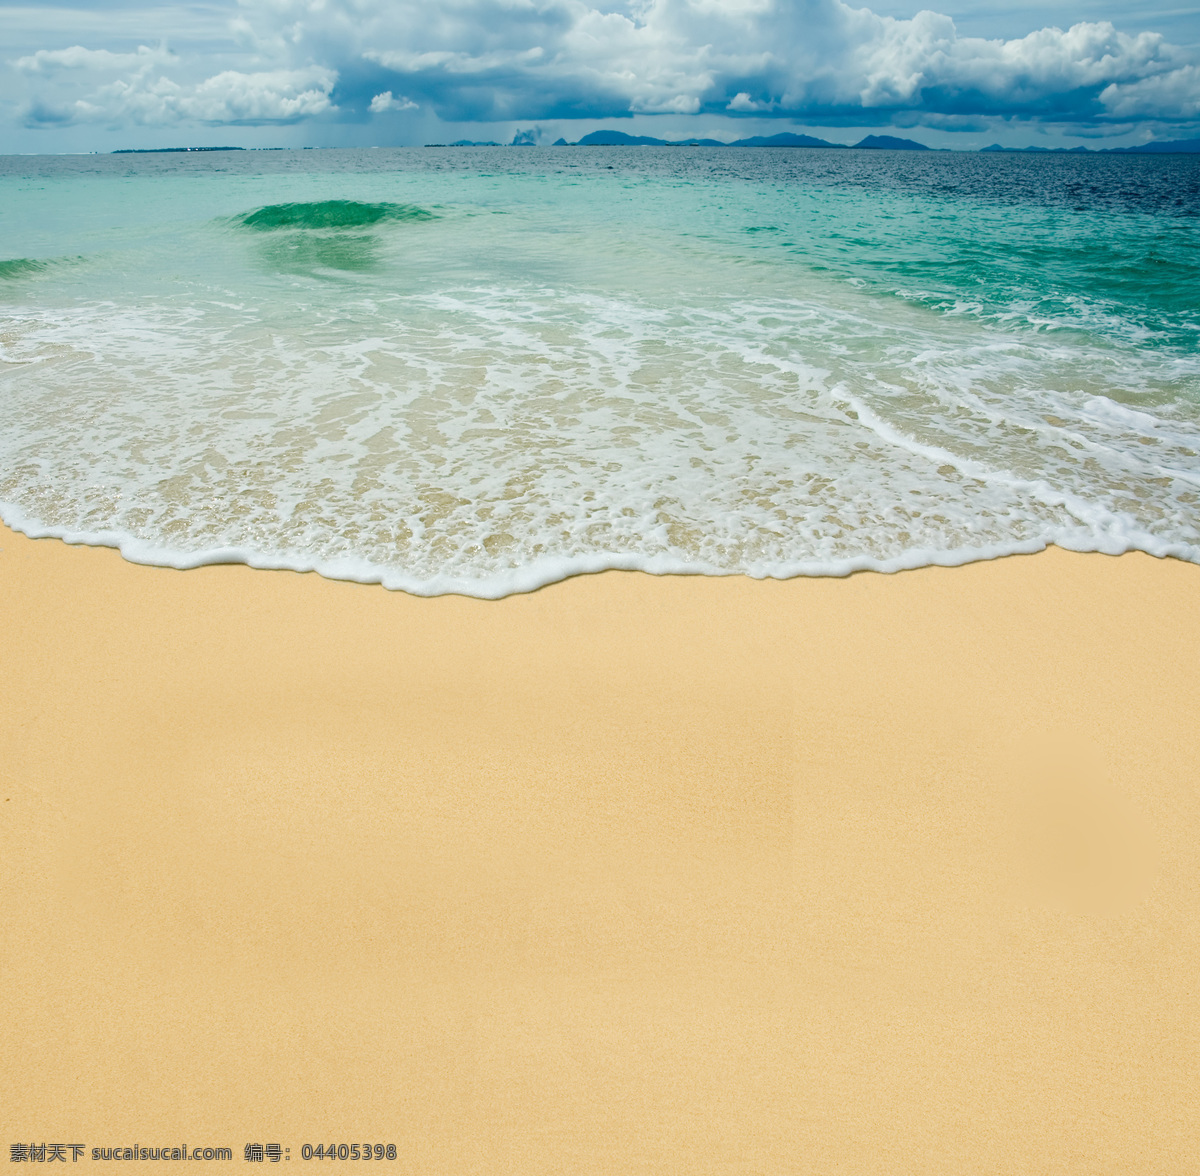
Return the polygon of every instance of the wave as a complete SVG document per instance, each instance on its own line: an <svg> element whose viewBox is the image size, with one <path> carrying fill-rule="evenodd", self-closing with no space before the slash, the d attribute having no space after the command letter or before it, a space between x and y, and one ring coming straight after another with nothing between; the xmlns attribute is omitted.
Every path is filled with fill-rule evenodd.
<svg viewBox="0 0 1200 1176"><path fill-rule="evenodd" d="M22 258L0 260L0 280L15 280L31 276L46 269L49 263L32 259Z"/></svg>
<svg viewBox="0 0 1200 1176"><path fill-rule="evenodd" d="M422 595L501 596L602 569L780 578L961 563L1055 546L1115 554L1130 549L1199 563L1200 409L1189 396L1195 373L1172 354L1022 341L949 318L945 335L872 299L838 308L827 299L669 304L538 287L469 287L421 295L304 291L306 315L288 300L134 308L77 304L14 323L3 353L15 367L6 392L10 425L0 436L0 517L24 533L116 547L131 561L179 567L236 562L369 582Z"/></svg>
<svg viewBox="0 0 1200 1176"><path fill-rule="evenodd" d="M326 200L328 201L285 203L269 205L232 218L241 227L259 231L270 231L284 229L359 229L385 223L426 221L436 219L436 213L416 205L385 202L370 203L347 200Z"/></svg>
<svg viewBox="0 0 1200 1176"><path fill-rule="evenodd" d="M542 556L524 564L477 576L448 572L426 575L377 564L369 559L351 555L324 559L300 552L273 553L242 546L220 546L197 551L182 550L113 530L94 531L37 522L12 502L0 501L0 523L31 538L56 538L69 544L115 548L128 562L184 570L237 563L257 569L315 573L328 579L380 585L390 590L426 597L452 594L491 600L534 591L576 576L615 570L660 575L745 576L757 580L811 577L844 577L865 571L888 574L930 566L953 567L1015 555L1035 554L1052 546L1069 551L1118 555L1136 551L1158 558L1173 558L1200 564L1200 546L1163 540L1121 519L1112 528L1052 527L1037 536L945 549L914 547L885 559L867 555L770 561L743 567L728 567L660 552L597 551L573 556Z"/></svg>

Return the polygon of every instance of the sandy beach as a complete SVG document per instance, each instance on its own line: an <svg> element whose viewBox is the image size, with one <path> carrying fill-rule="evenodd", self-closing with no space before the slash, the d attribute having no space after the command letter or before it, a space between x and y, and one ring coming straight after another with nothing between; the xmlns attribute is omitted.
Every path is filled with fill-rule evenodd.
<svg viewBox="0 0 1200 1176"><path fill-rule="evenodd" d="M454 1176L670 1173L1181 1173L1197 1170L1200 1009L1200 567L1172 560L1047 552L958 568L783 582L606 572L497 601L417 597L305 575L222 566L184 572L131 565L114 552L1 532L0 763L4 929L0 1023L6 1062L1 1104L8 1137L98 1146L229 1146L240 1168L246 1142L280 1143L303 1172L303 1144L396 1143L391 1171Z"/></svg>

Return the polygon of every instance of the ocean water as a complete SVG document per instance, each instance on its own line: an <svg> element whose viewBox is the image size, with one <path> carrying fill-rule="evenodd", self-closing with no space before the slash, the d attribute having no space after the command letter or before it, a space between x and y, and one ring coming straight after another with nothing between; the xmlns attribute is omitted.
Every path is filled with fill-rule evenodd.
<svg viewBox="0 0 1200 1176"><path fill-rule="evenodd" d="M1115 553L1133 549L1200 562L1200 156L1038 156L699 148L427 149L0 158L0 516L22 532L119 547L130 560L181 566L227 561L301 569L422 593L496 597L602 568L781 577L960 563L1050 545Z"/></svg>

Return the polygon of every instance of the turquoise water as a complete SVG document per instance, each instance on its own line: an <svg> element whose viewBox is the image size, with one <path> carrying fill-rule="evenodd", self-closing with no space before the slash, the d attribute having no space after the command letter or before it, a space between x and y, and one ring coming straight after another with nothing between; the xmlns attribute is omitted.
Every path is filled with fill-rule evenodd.
<svg viewBox="0 0 1200 1176"><path fill-rule="evenodd" d="M118 546L130 559L181 566L224 561L308 569L418 592L498 596L601 567L779 577L956 563L1047 546L1200 558L1200 164L1194 157L1030 157L808 150L499 148L0 158L0 515L26 533Z"/></svg>

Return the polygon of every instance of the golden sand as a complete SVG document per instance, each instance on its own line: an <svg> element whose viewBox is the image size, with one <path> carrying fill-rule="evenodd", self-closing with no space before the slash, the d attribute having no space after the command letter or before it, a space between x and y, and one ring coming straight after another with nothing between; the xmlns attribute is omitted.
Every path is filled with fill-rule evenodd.
<svg viewBox="0 0 1200 1176"><path fill-rule="evenodd" d="M418 598L311 576L220 567L181 572L130 565L113 552L0 533L0 868L3 872L1 1141L81 1142L91 1146L231 1146L239 1170L247 1141L290 1147L290 1171L358 1172L362 1165L301 1160L303 1144L395 1142L394 1173L496 1176L554 1174L1187 1173L1200 1162L1200 568L1169 560L1049 552L953 569L780 582L602 573L497 602Z"/></svg>

